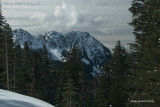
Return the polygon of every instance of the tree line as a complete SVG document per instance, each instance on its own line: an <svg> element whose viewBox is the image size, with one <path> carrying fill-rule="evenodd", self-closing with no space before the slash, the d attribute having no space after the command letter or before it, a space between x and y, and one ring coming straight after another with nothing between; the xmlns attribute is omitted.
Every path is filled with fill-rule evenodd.
<svg viewBox="0 0 160 107"><path fill-rule="evenodd" d="M9 90L41 99L50 103L58 107L145 107L158 107L160 103L160 4L159 0L132 0L132 6L128 9L132 14L132 21L128 24L133 27L133 33L135 38L135 42L130 44L130 51L126 51L126 49L122 46L120 41L117 41L113 50L112 57L106 62L101 70L102 72L93 77L93 80L88 79L85 69L84 63L82 63L81 58L82 58L80 50L76 46L64 54L64 58L62 63L56 63L55 61L51 60L51 56L44 45L42 49L36 50L30 49L27 42L25 42L23 50L19 44L14 44L12 38L12 31L10 27L3 16L0 10L0 76L0 88Z"/></svg>

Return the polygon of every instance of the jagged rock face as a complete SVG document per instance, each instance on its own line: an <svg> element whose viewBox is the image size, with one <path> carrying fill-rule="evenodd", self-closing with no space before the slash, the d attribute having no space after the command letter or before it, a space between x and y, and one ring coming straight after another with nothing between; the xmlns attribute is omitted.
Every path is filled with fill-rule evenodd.
<svg viewBox="0 0 160 107"><path fill-rule="evenodd" d="M13 39L15 43L20 44L23 49L24 42L27 41L29 45L30 48L35 49L39 49L43 47L44 44L46 46L48 50L52 55L53 60L57 60L61 61L62 57L62 51L71 49L74 46L76 46L81 50L83 58L82 61L87 64L92 64L93 66L98 68L99 67L105 62L106 62L111 55L111 53L108 48L102 45L101 43L88 33L86 32L73 31L66 34L62 34L58 32L54 31L47 33L44 35L34 36L22 29L17 29L13 31Z"/></svg>
<svg viewBox="0 0 160 107"><path fill-rule="evenodd" d="M53 32L50 32L46 34L45 33L44 39L45 43L47 46L45 47L57 48L61 49L65 47L65 40L64 35L55 31L51 31Z"/></svg>
<svg viewBox="0 0 160 107"><path fill-rule="evenodd" d="M81 51L82 51L84 57L85 56L87 56L83 58L86 58L88 60L90 60L93 65L99 66L103 63L109 58L111 54L109 50L105 47L97 40L88 33L86 32L69 32L66 36L66 41L69 49L70 48L74 46L74 45L78 46Z"/></svg>

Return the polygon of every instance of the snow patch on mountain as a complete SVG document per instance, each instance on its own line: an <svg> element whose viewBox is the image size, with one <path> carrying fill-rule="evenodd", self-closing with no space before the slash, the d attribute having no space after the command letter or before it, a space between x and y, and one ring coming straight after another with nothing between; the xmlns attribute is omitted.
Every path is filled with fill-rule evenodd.
<svg viewBox="0 0 160 107"><path fill-rule="evenodd" d="M35 49L39 49L43 47L43 45L42 40L38 39L38 36L34 36L32 35L28 32L22 29L17 29L12 32L13 37L13 41L18 44L20 44L21 48L24 48L24 44L27 40L29 46L31 47L29 48Z"/></svg>
<svg viewBox="0 0 160 107"><path fill-rule="evenodd" d="M52 60L62 61L62 56L61 52L62 54L61 50L55 49L49 49L52 54L53 55L55 56L51 57L54 59Z"/></svg>
<svg viewBox="0 0 160 107"><path fill-rule="evenodd" d="M93 69L92 75L95 76L97 75L95 74L101 73L100 67L96 67L94 65L92 69Z"/></svg>
<svg viewBox="0 0 160 107"><path fill-rule="evenodd" d="M83 58L82 60L85 64L90 65L90 63L87 59Z"/></svg>

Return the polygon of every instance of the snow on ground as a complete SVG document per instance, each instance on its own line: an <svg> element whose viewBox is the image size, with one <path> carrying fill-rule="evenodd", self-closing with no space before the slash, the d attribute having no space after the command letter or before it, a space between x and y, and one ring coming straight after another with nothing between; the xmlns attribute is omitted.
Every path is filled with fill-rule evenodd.
<svg viewBox="0 0 160 107"><path fill-rule="evenodd" d="M2 90L0 88L0 107L55 107L43 101L30 97L19 94L13 92Z"/></svg>

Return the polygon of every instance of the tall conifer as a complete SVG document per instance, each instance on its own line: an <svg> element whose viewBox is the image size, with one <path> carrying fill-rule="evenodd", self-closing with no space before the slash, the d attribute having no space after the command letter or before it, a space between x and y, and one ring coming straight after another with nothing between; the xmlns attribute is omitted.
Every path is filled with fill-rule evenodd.
<svg viewBox="0 0 160 107"><path fill-rule="evenodd" d="M130 45L133 52L134 62L134 68L133 73L135 76L135 78L133 82L134 91L131 92L131 100L137 100L141 102L142 103L136 103L138 107L139 106L158 106L160 101L160 83L160 55L160 49L159 45L160 31L160 4L159 0L133 0L131 8L129 9L132 14L132 21L130 24L134 29L133 33L135 37L135 43ZM147 101L145 102L142 101Z"/></svg>

